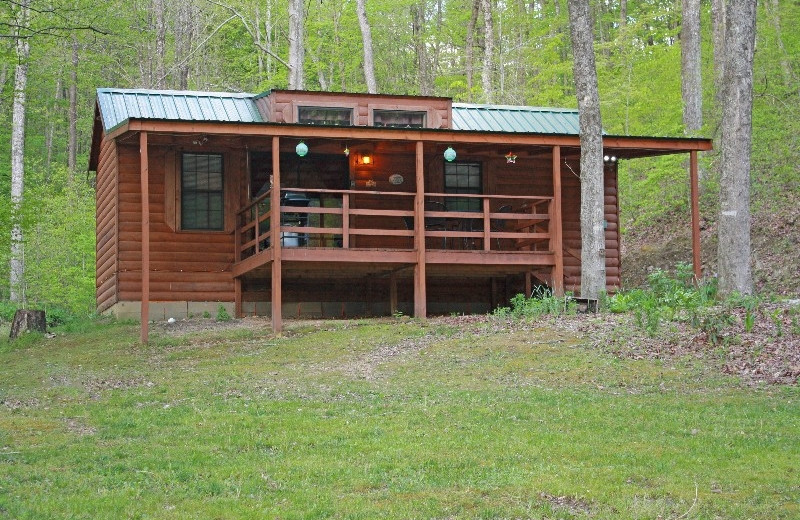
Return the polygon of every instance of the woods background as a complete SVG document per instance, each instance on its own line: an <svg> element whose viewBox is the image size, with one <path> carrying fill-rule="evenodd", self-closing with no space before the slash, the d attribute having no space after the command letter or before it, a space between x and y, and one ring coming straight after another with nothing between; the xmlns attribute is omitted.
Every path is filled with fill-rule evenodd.
<svg viewBox="0 0 800 520"><path fill-rule="evenodd" d="M56 313L85 314L94 311L94 198L92 174L86 174L96 87L109 87L261 92L273 88L302 87L307 89L360 92L372 90L364 66L364 21L368 23L374 57L374 85L379 93L448 96L460 102L576 107L571 46L566 0L497 1L493 0L313 0L302 2L295 0L108 0L100 3L81 0L3 0L0 5L0 206L0 302L9 300L9 258L11 246L11 138L15 72L20 64L19 40L28 42L24 166L25 184L20 223L24 238L24 299ZM591 0L603 127L608 134L720 137L720 38L722 0ZM751 182L754 274L757 290L797 294L798 222L800 202L800 32L800 2L763 0L758 3L754 80L753 143ZM688 180L683 158L666 157L620 163L620 186L624 281L629 286L640 283L650 266L668 267L690 259ZM705 273L715 274L715 230L720 176L718 150L702 157L702 203ZM700 59L682 63L683 11L699 13ZM699 92L693 118L686 119L684 107L693 66L703 80L689 92ZM27 5L30 17L21 21L20 13ZM359 22L357 3L367 16ZM296 13L292 31L289 14Z"/></svg>

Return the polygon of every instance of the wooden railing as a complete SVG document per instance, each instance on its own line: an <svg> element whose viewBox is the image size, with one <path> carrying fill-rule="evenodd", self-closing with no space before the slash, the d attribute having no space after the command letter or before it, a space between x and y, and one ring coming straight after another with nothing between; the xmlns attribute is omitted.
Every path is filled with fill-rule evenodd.
<svg viewBox="0 0 800 520"><path fill-rule="evenodd" d="M501 251L549 251L552 197L425 193L424 227L427 249ZM291 200L282 197L280 231L284 246L299 247L333 247L349 249L359 242L353 237L406 237L406 240L386 239L384 249L412 249L415 230L414 193L347 190L299 189L284 188L281 193L298 193L321 200L320 206L305 206L283 205ZM238 261L268 249L274 241L270 231L270 191L261 195L237 212L236 240ZM447 210L459 206L467 207L462 210Z"/></svg>

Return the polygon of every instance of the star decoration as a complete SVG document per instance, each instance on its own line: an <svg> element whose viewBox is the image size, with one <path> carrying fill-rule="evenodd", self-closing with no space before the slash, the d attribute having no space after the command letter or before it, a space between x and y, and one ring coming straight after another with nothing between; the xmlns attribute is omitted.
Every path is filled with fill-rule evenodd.
<svg viewBox="0 0 800 520"><path fill-rule="evenodd" d="M509 153L505 155L506 161L510 164L514 164L516 161L517 157L518 156L512 153L514 152L509 151Z"/></svg>

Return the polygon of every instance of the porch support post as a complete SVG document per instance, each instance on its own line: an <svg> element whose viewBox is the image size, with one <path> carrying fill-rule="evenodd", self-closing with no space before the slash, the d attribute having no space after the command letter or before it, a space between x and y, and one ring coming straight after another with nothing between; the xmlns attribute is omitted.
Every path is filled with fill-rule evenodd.
<svg viewBox="0 0 800 520"><path fill-rule="evenodd" d="M553 283L553 291L556 296L564 296L564 272L562 222L562 208L561 199L562 193L561 180L562 176L561 167L561 153L560 146L554 146L552 153L553 197L551 204L550 227L550 243L554 256L554 260L555 264L552 271Z"/></svg>
<svg viewBox="0 0 800 520"><path fill-rule="evenodd" d="M150 262L149 225L150 221L149 206L149 173L148 140L147 132L143 131L140 134L140 166L141 210L141 271L142 275L141 286L141 322L140 339L143 344L148 343L149 331L149 305L150 297L149 282Z"/></svg>
<svg viewBox="0 0 800 520"><path fill-rule="evenodd" d="M273 136L272 141L272 186L270 194L270 242L273 250L271 270L271 315L273 332L277 334L282 333L282 264L281 255L282 247L280 231L281 224L280 219L281 214L280 209L280 141L278 136Z"/></svg>
<svg viewBox="0 0 800 520"><path fill-rule="evenodd" d="M427 314L426 301L426 244L425 237L424 204L425 188L424 175L423 142L419 141L416 144L416 171L415 175L416 191L414 202L414 241L416 256L416 262L414 268L414 317L425 319Z"/></svg>
<svg viewBox="0 0 800 520"><path fill-rule="evenodd" d="M691 215L692 223L692 254L694 275L698 283L702 276L701 253L700 228L699 198L698 163L698 156L697 151L691 151L690 154Z"/></svg>

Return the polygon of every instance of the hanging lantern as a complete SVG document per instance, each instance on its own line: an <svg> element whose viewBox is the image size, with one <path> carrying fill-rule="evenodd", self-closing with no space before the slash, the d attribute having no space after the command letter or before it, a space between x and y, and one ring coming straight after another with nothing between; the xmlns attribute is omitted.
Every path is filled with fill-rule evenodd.
<svg viewBox="0 0 800 520"><path fill-rule="evenodd" d="M444 157L446 161L451 162L456 158L456 154L455 150L451 147L448 147L444 152Z"/></svg>
<svg viewBox="0 0 800 520"><path fill-rule="evenodd" d="M343 154L347 157L349 157L350 152L349 147L346 146L344 150L343 149Z"/></svg>
<svg viewBox="0 0 800 520"><path fill-rule="evenodd" d="M306 156L309 150L307 145L302 141L300 141L296 147L296 152L299 157L302 157Z"/></svg>

